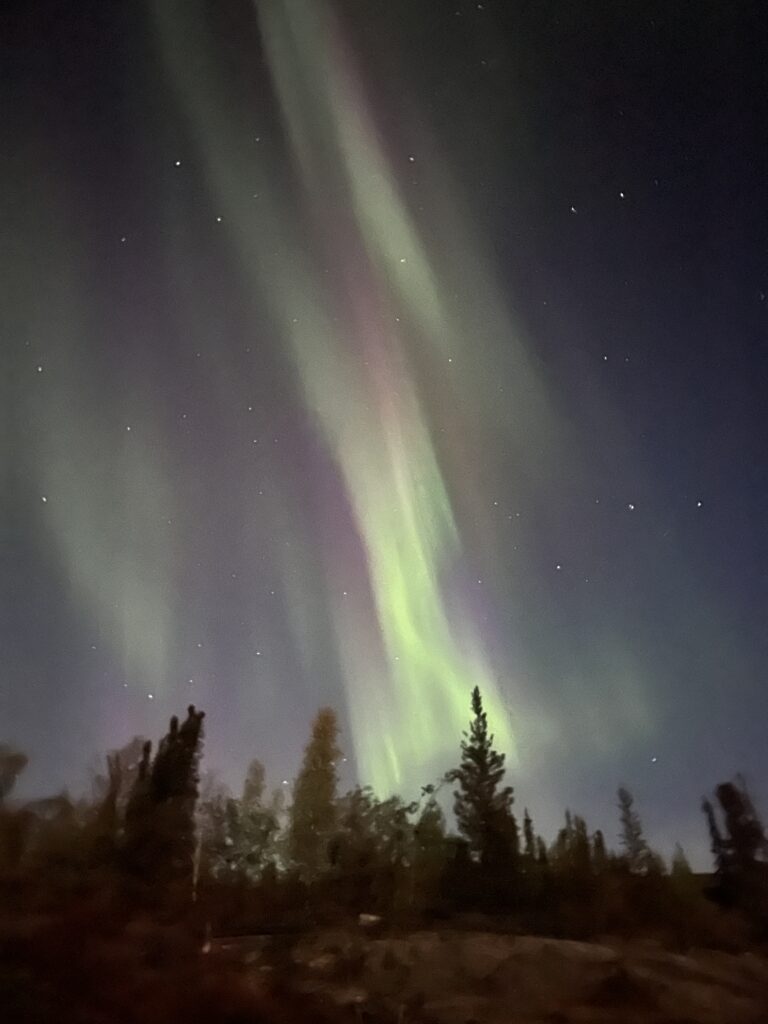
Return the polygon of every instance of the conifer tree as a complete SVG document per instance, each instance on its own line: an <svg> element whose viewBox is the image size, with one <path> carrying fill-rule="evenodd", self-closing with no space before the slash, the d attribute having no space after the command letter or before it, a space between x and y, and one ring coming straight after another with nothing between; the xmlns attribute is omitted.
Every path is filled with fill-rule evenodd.
<svg viewBox="0 0 768 1024"><path fill-rule="evenodd" d="M180 725L175 715L171 720L168 732L159 745L155 758L151 761L151 743L145 743L137 776L126 809L124 847L124 860L130 871L145 883L172 894L190 892L194 870L195 836L195 811L199 782L199 763L202 745L202 722L205 715L190 704L186 720Z"/></svg>
<svg viewBox="0 0 768 1024"><path fill-rule="evenodd" d="M413 830L414 845L412 873L412 907L426 909L437 907L440 901L449 855L449 847L446 837L446 824L444 814L434 795L430 794L421 811Z"/></svg>
<svg viewBox="0 0 768 1024"><path fill-rule="evenodd" d="M604 836L601 830L596 830L592 838L592 861L594 868L597 873L604 871L608 863L608 858Z"/></svg>
<svg viewBox="0 0 768 1024"><path fill-rule="evenodd" d="M565 826L560 829L552 849L552 857L555 867L566 873L576 872L583 875L589 873L591 866L591 848L586 823L583 817L571 814L570 810L565 811Z"/></svg>
<svg viewBox="0 0 768 1024"><path fill-rule="evenodd" d="M573 827L571 845L569 852L569 858L573 870L585 875L591 871L591 848L586 823L583 817L576 815L573 820Z"/></svg>
<svg viewBox="0 0 768 1024"><path fill-rule="evenodd" d="M108 782L103 796L97 810L93 827L92 857L95 863L109 863L114 857L117 846L117 839L119 827L118 798L122 782L122 769L119 754L107 755Z"/></svg>
<svg viewBox="0 0 768 1024"><path fill-rule="evenodd" d="M710 846L715 866L716 872L723 872L725 865L725 843L719 827L711 801L707 798L703 798L702 803L702 810L707 821L708 830L710 838Z"/></svg>
<svg viewBox="0 0 768 1024"><path fill-rule="evenodd" d="M630 791L625 787L619 787L618 792L618 802L621 826L620 840L625 852L626 861L631 871L640 873L648 870L652 861L651 852L643 835L642 826L638 813L634 809L634 799Z"/></svg>
<svg viewBox="0 0 768 1024"><path fill-rule="evenodd" d="M527 807L524 810L523 828L524 846L524 853L527 859L531 862L535 861L536 849L536 843L532 820Z"/></svg>
<svg viewBox="0 0 768 1024"><path fill-rule="evenodd" d="M26 766L28 761L27 756L21 752L5 744L0 744L0 807L10 794L16 782L18 776Z"/></svg>
<svg viewBox="0 0 768 1024"><path fill-rule="evenodd" d="M671 876L675 879L689 878L692 874L691 866L681 845L677 842L671 862Z"/></svg>
<svg viewBox="0 0 768 1024"><path fill-rule="evenodd" d="M259 806L262 804L265 787L265 769L263 763L258 759L252 759L249 764L247 770L243 788L242 803L246 806Z"/></svg>
<svg viewBox="0 0 768 1024"><path fill-rule="evenodd" d="M251 879L257 879L269 862L272 844L279 827L278 815L274 806L268 806L264 801L265 783L265 770L263 764L257 759L253 759L248 767L241 800L235 803L236 813L236 833L234 837L234 849L240 869Z"/></svg>
<svg viewBox="0 0 768 1024"><path fill-rule="evenodd" d="M728 861L734 870L742 872L750 870L756 862L765 860L768 849L763 826L757 814L742 777L738 776L735 782L721 783L716 790L716 795L722 810L727 837L724 844Z"/></svg>
<svg viewBox="0 0 768 1024"><path fill-rule="evenodd" d="M718 784L715 793L721 810L724 828L720 828L714 808L708 798L703 800L702 807L707 820L718 882L718 897L725 902L755 902L755 892L768 890L768 844L763 827L742 778L738 775L736 781ZM768 906L763 911L768 918Z"/></svg>
<svg viewBox="0 0 768 1024"><path fill-rule="evenodd" d="M486 713L483 708L479 687L475 687L472 693L471 705L474 716L461 744L462 759L460 766L447 774L448 781L458 783L458 789L454 791L454 811L460 832L466 838L471 853L484 865L499 866L514 857L519 842L516 823L511 808L513 801L513 787L500 785L505 772L505 755L493 748L493 735L489 733Z"/></svg>
<svg viewBox="0 0 768 1024"><path fill-rule="evenodd" d="M331 708L320 708L313 723L310 739L305 749L302 767L294 787L293 802L289 812L288 837L288 851L290 860L306 880L316 879L329 865L329 846L336 821L337 809L337 778L336 762L341 754L337 745L338 725L335 713Z"/></svg>

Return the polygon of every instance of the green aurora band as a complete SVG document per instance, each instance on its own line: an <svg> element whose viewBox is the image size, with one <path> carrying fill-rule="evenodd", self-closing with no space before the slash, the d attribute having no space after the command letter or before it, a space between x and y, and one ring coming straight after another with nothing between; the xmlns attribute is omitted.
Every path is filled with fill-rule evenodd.
<svg viewBox="0 0 768 1024"><path fill-rule="evenodd" d="M416 783L449 762L468 717L470 689L479 684L499 746L515 761L516 747L509 715L481 636L469 617L450 616L443 589L460 560L462 545L424 397L454 358L467 381L499 357L489 347L500 339L514 353L518 379L503 405L520 396L519 417L535 422L542 436L549 428L547 407L501 303L487 282L481 259L451 197L442 206L454 211L451 226L455 249L461 251L464 294L457 304L454 280L437 266L399 193L331 12L323 3L284 2L258 6L262 36L298 178L299 204L285 208L275 187L260 199L257 219L238 215L235 200L252 174L236 142L249 129L229 99L213 56L207 51L204 29L173 3L158 8L158 27L164 52L191 123L209 179L253 289L268 301L272 322L289 344L307 405L339 469L367 557L369 583L379 636L377 652L361 604L343 597L331 558L326 569L339 658L343 667L353 744L361 778L381 793ZM446 384L436 407L463 409L473 400ZM494 429L509 429L509 418L491 398L486 413L500 413ZM283 581L299 602L294 570ZM472 481L471 452L461 468ZM445 183L435 180L435 190L446 193Z"/></svg>
<svg viewBox="0 0 768 1024"><path fill-rule="evenodd" d="M355 247L365 270L346 269L346 344L337 342L338 326L330 325L318 336L316 315L303 327L304 317L288 327L304 390L339 465L368 558L371 589L387 661L379 678L371 678L370 657L353 639L362 626L341 606L336 613L339 650L345 663L349 713L360 772L377 790L386 791L402 786L405 766L441 759L454 744L467 715L467 694L474 683L480 685L500 743L511 754L515 751L507 717L479 643L474 650L460 649L444 607L440 581L458 553L460 539L399 323L406 318L419 336L435 347L449 336L439 287L417 233L398 195L339 40L320 5L264 5L261 22L275 85L306 194L310 196L318 235L324 240L339 230L325 215L322 183L341 193L348 202L356 230Z"/></svg>

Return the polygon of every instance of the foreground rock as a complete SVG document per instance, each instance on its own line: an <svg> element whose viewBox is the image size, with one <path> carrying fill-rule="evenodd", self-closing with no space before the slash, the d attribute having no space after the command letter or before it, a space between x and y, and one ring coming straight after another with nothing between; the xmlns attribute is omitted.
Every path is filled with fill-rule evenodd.
<svg viewBox="0 0 768 1024"><path fill-rule="evenodd" d="M220 940L213 947L248 964L256 985L275 979L335 1007L351 1020L405 1024L509 1024L523 1021L532 1024L738 1024L768 1024L768 961L753 954L734 955L703 950L680 956L645 943L604 945L534 937L458 931L424 931L382 938L338 929L305 936L277 955L267 940L244 939Z"/></svg>

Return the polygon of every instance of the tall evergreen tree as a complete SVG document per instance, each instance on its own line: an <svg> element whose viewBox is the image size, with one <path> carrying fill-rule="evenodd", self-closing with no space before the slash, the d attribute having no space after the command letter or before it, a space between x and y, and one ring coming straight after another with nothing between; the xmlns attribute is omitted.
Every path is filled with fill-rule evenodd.
<svg viewBox="0 0 768 1024"><path fill-rule="evenodd" d="M204 714L190 704L186 720L180 725L175 715L171 720L168 732L159 745L155 758L151 760L151 743L145 743L137 775L126 809L124 843L124 860L130 871L148 885L173 895L191 893L194 870L195 840L195 811L199 782L199 763L202 746L202 725Z"/></svg>
<svg viewBox="0 0 768 1024"><path fill-rule="evenodd" d="M734 870L743 872L751 869L755 863L765 860L768 853L768 847L763 826L757 814L742 777L737 777L736 781L723 783L718 786L715 792L722 811L727 837L724 844L727 859Z"/></svg>
<svg viewBox="0 0 768 1024"><path fill-rule="evenodd" d="M0 807L10 794L16 782L18 776L26 766L28 761L27 756L21 752L5 744L0 744Z"/></svg>
<svg viewBox="0 0 768 1024"><path fill-rule="evenodd" d="M592 838L592 863L597 874L604 871L608 864L608 856L604 836L602 830L596 830Z"/></svg>
<svg viewBox="0 0 768 1024"><path fill-rule="evenodd" d="M670 875L675 879L688 879L692 874L692 869L682 846L677 842L672 858Z"/></svg>
<svg viewBox="0 0 768 1024"><path fill-rule="evenodd" d="M336 762L341 755L337 743L339 729L335 712L329 708L320 708L313 723L310 739L305 749L302 767L294 787L293 802L289 812L288 833L288 851L290 860L306 880L316 879L329 865L329 847L337 817L337 777Z"/></svg>
<svg viewBox="0 0 768 1024"><path fill-rule="evenodd" d="M553 865L566 874L577 873L582 875L590 873L592 853L586 823L583 817L571 814L570 810L565 811L565 826L560 829L552 849L552 857Z"/></svg>
<svg viewBox="0 0 768 1024"><path fill-rule="evenodd" d="M472 693L471 705L474 716L461 744L462 759L460 766L446 774L449 781L458 783L458 789L454 791L454 811L460 832L466 838L471 853L484 865L498 866L515 857L519 840L516 822L512 813L513 788L501 785L505 770L505 755L495 750L493 744L494 736L490 734L479 688L475 687Z"/></svg>
<svg viewBox="0 0 768 1024"><path fill-rule="evenodd" d="M708 830L710 838L710 846L715 866L716 872L722 872L725 865L725 845L723 837L719 827L713 806L711 802L708 798L703 798L702 803L702 810L707 821Z"/></svg>
<svg viewBox="0 0 768 1024"><path fill-rule="evenodd" d="M242 800L243 806L261 806L263 801L266 775L263 763L258 759L252 759L249 764L247 770L243 788Z"/></svg>
<svg viewBox="0 0 768 1024"><path fill-rule="evenodd" d="M702 808L707 819L717 877L716 898L726 904L738 903L748 910L750 917L760 919L761 933L768 930L768 846L763 827L741 776L734 782L720 783L715 792L722 816L723 828L719 825L714 808L708 799L703 799Z"/></svg>
<svg viewBox="0 0 768 1024"><path fill-rule="evenodd" d="M634 807L634 799L630 791L625 787L619 787L618 792L618 804L620 812L621 833L620 838L624 851L627 863L631 871L639 873L647 871L651 865L652 859L651 852L644 837L640 818Z"/></svg>
<svg viewBox="0 0 768 1024"><path fill-rule="evenodd" d="M536 840L532 821L527 806L524 810L523 826L524 848L524 853L529 862L535 861L536 851Z"/></svg>
<svg viewBox="0 0 768 1024"><path fill-rule="evenodd" d="M576 815L573 821L573 830L571 847L569 852L572 869L576 872L582 874L590 873L592 866L592 852L586 823L583 817Z"/></svg>

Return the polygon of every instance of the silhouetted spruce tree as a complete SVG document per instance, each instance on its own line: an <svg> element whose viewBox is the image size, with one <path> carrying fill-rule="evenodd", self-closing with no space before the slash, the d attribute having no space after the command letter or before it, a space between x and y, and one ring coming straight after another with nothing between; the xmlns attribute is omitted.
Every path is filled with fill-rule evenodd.
<svg viewBox="0 0 768 1024"><path fill-rule="evenodd" d="M528 861L532 863L536 858L536 841L532 821L527 806L524 810L523 826L524 848L524 854Z"/></svg>
<svg viewBox="0 0 768 1024"><path fill-rule="evenodd" d="M592 868L591 849L586 823L583 817L576 815L573 821L573 829L571 847L569 851L569 857L573 871L582 874L589 874Z"/></svg>
<svg viewBox="0 0 768 1024"><path fill-rule="evenodd" d="M545 867L548 865L549 860L546 843L542 836L537 836L536 841L536 858L537 862L540 866Z"/></svg>
<svg viewBox="0 0 768 1024"><path fill-rule="evenodd" d="M447 773L447 780L458 783L458 789L454 791L454 811L459 830L466 839L471 853L485 866L497 867L508 864L516 856L519 840L516 822L512 813L513 791L511 786L500 787L505 771L505 755L493 748L493 735L489 733L487 719L479 689L475 687L472 693L471 705L474 716L461 744L462 759L459 767Z"/></svg>
<svg viewBox="0 0 768 1024"><path fill-rule="evenodd" d="M5 744L0 744L0 807L10 794L14 787L18 776L26 766L28 762L27 755Z"/></svg>
<svg viewBox="0 0 768 1024"><path fill-rule="evenodd" d="M618 792L618 800L621 828L620 839L627 865L632 872L639 873L647 872L652 864L653 859L647 843L643 835L641 820L638 814L634 809L634 799L630 791L625 787L619 787Z"/></svg>
<svg viewBox="0 0 768 1024"><path fill-rule="evenodd" d="M741 872L750 870L756 863L765 861L768 847L763 826L757 814L743 779L740 775L735 781L719 784L715 792L722 811L726 834L724 842L724 855L726 863L731 869Z"/></svg>
<svg viewBox="0 0 768 1024"><path fill-rule="evenodd" d="M681 845L677 843L672 857L670 874L672 878L677 879L689 878L692 874L692 869L685 853Z"/></svg>
<svg viewBox="0 0 768 1024"><path fill-rule="evenodd" d="M310 739L305 749L302 766L294 787L293 800L289 813L287 843L290 861L306 881L313 881L329 867L329 851L337 814L337 779L336 763L341 753L337 745L338 727L335 712L329 708L320 708L313 723Z"/></svg>
<svg viewBox="0 0 768 1024"><path fill-rule="evenodd" d="M105 791L97 810L93 830L92 856L95 864L109 864L116 856L119 825L118 799L122 783L122 766L118 754L107 755L107 766L108 778Z"/></svg>
<svg viewBox="0 0 768 1024"><path fill-rule="evenodd" d="M576 874L585 875L590 873L592 856L590 843L585 820L580 815L572 815L570 811L566 810L564 827L560 829L552 848L552 862L555 868L567 875Z"/></svg>
<svg viewBox="0 0 768 1024"><path fill-rule="evenodd" d="M554 868L565 871L569 870L570 866L569 861L569 852L572 846L573 836L573 825L572 816L570 810L566 808L565 815L565 824L558 832L550 851L551 856L550 858Z"/></svg>
<svg viewBox="0 0 768 1024"><path fill-rule="evenodd" d="M702 806L707 819L718 884L714 894L719 901L728 904L737 903L743 907L754 921L759 921L761 932L768 930L768 846L762 823L757 814L742 777L738 776L735 782L728 782L718 785L715 792L721 811L724 827L721 831L713 806L706 798Z"/></svg>
<svg viewBox="0 0 768 1024"><path fill-rule="evenodd" d="M263 764L257 759L253 759L249 764L243 789L243 795L237 806L237 833L235 837L234 850L245 874L253 880L259 878L269 861L274 839L279 827L278 813L273 801L269 806L264 800L265 782L265 770Z"/></svg>
<svg viewBox="0 0 768 1024"><path fill-rule="evenodd" d="M441 892L448 860L449 850L446 839L446 825L444 813L438 803L433 791L429 791L413 830L414 847L412 872L413 882L413 909L426 910L435 910L440 902Z"/></svg>
<svg viewBox="0 0 768 1024"><path fill-rule="evenodd" d="M175 715L170 722L169 731L160 743L155 758L151 762L151 743L145 744L137 776L126 810L123 853L126 867L151 889L155 889L172 898L191 895L194 870L195 840L195 810L199 781L199 763L202 745L202 722L205 715L190 704L186 720L180 726Z"/></svg>
<svg viewBox="0 0 768 1024"><path fill-rule="evenodd" d="M596 830L592 838L592 863L596 872L599 873L605 870L608 864L608 856L604 836L601 830Z"/></svg>
<svg viewBox="0 0 768 1024"><path fill-rule="evenodd" d="M710 847L716 872L719 873L723 871L725 864L725 844L717 820L713 806L710 800L705 797L702 801L702 810L706 818L710 840Z"/></svg>

